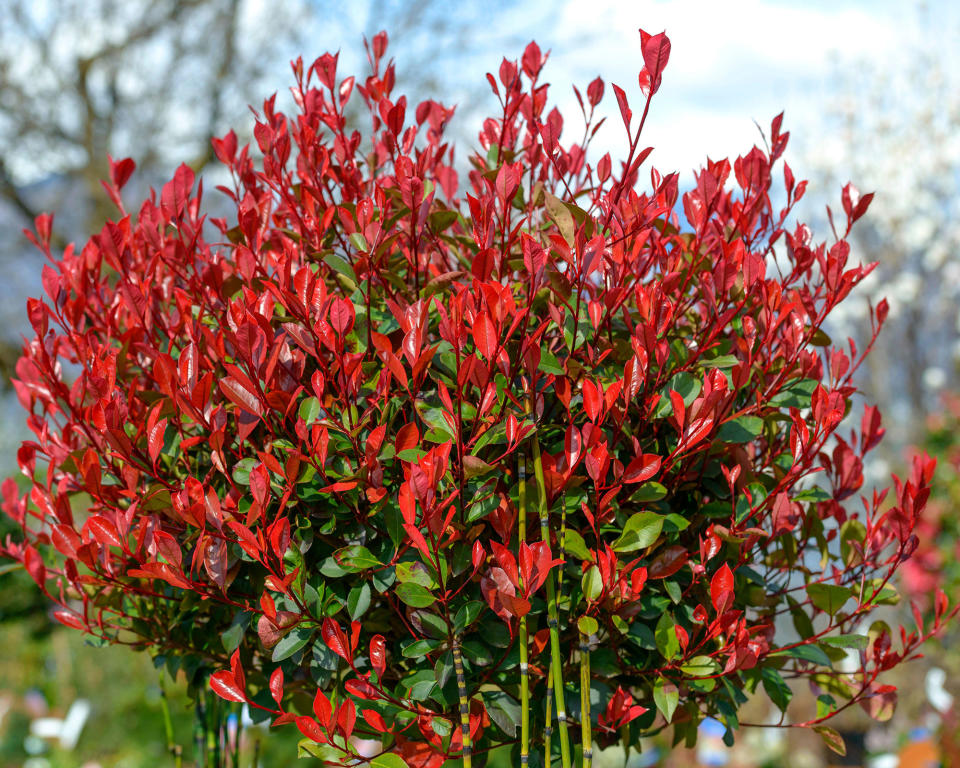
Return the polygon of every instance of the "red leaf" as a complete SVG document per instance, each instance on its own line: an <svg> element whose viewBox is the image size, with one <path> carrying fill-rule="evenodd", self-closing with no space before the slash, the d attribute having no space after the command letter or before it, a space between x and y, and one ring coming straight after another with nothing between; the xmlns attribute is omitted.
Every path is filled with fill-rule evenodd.
<svg viewBox="0 0 960 768"><path fill-rule="evenodd" d="M540 47L535 42L531 41L527 46L520 61L525 74L532 80L536 78L540 71L543 65L543 58Z"/></svg>
<svg viewBox="0 0 960 768"><path fill-rule="evenodd" d="M477 315L474 322L472 331L475 344L479 352L488 360L492 360L496 350L498 342L498 336L494 325L488 314L484 310Z"/></svg>
<svg viewBox="0 0 960 768"><path fill-rule="evenodd" d="M369 648L369 655L371 664L376 672L379 679L382 679L386 667L385 652L385 642L382 635L377 634L371 638Z"/></svg>
<svg viewBox="0 0 960 768"><path fill-rule="evenodd" d="M377 691L371 683L364 679L360 678L352 678L344 684L345 690L352 695L365 700L375 700L379 698Z"/></svg>
<svg viewBox="0 0 960 768"><path fill-rule="evenodd" d="M278 667L271 675L269 683L269 688L273 699L279 708L281 704L283 694L284 680L284 674L282 668Z"/></svg>
<svg viewBox="0 0 960 768"><path fill-rule="evenodd" d="M243 690L238 684L231 672L224 670L212 674L210 680L210 687L217 695L226 700L237 702L245 702L246 698Z"/></svg>
<svg viewBox="0 0 960 768"><path fill-rule="evenodd" d="M350 699L345 699L338 709L337 714L337 725L342 732L346 740L349 741L353 731L356 719L356 704Z"/></svg>
<svg viewBox="0 0 960 768"><path fill-rule="evenodd" d="M80 616L69 611L63 610L55 610L53 613L54 618L63 625L80 630L85 630L86 626Z"/></svg>
<svg viewBox="0 0 960 768"><path fill-rule="evenodd" d="M245 388L232 377L227 377L219 380L219 386L221 390L231 401L244 410L254 415L259 416L263 415L263 407L255 393L252 392Z"/></svg>
<svg viewBox="0 0 960 768"><path fill-rule="evenodd" d="M225 591L228 560L228 551L225 541L221 539L208 539L204 554L204 567L211 580L218 586L221 591Z"/></svg>
<svg viewBox="0 0 960 768"><path fill-rule="evenodd" d="M660 86L662 74L668 62L671 50L671 43L664 32L651 36L640 29L642 51L645 67L650 74L651 82L651 93L656 93Z"/></svg>
<svg viewBox="0 0 960 768"><path fill-rule="evenodd" d="M728 564L724 563L721 567L714 575L711 581L711 600L718 614L724 613L729 607L733 600L734 576Z"/></svg>
<svg viewBox="0 0 960 768"><path fill-rule="evenodd" d="M350 658L347 638L341 627L332 619L328 617L324 619L321 632L324 641L331 650L344 659L350 661Z"/></svg>
<svg viewBox="0 0 960 768"><path fill-rule="evenodd" d="M368 725L376 731L383 733L390 732L382 716L375 710L366 709L361 711L361 713Z"/></svg>
<svg viewBox="0 0 960 768"><path fill-rule="evenodd" d="M326 743L327 739L319 724L312 718L308 716L297 716L295 721L298 728L303 735L315 742L320 743Z"/></svg>
<svg viewBox="0 0 960 768"><path fill-rule="evenodd" d="M582 386L583 401L588 417L592 422L596 422L598 418L603 400L602 393L598 387L593 382L588 379L584 379Z"/></svg>
<svg viewBox="0 0 960 768"><path fill-rule="evenodd" d="M156 423L150 431L148 438L148 450L151 463L155 464L164 444L164 438L165 432L168 422L168 418L163 418Z"/></svg>
<svg viewBox="0 0 960 768"><path fill-rule="evenodd" d="M661 457L654 454L643 454L633 459L624 472L623 481L627 483L639 483L647 481L659 471L662 461Z"/></svg>
<svg viewBox="0 0 960 768"><path fill-rule="evenodd" d="M161 208L165 216L170 219L180 216L183 212L194 182L194 173L186 164L181 164L175 173L173 179L163 186L161 197Z"/></svg>
<svg viewBox="0 0 960 768"><path fill-rule="evenodd" d="M677 391L670 389L669 396L673 410L673 415L678 431L682 431L685 423L686 407L682 396Z"/></svg>
<svg viewBox="0 0 960 768"><path fill-rule="evenodd" d="M689 553L685 547L679 545L675 545L667 548L654 560L648 570L648 577L651 579L659 579L666 578L675 573L689 560Z"/></svg>
<svg viewBox="0 0 960 768"><path fill-rule="evenodd" d="M417 425L413 422L410 422L401 427L397 434L395 440L395 449L397 453L410 449L418 447L420 443L420 437Z"/></svg>
<svg viewBox="0 0 960 768"><path fill-rule="evenodd" d="M335 298L331 306L329 317L330 324L338 335L343 336L349 333L354 324L355 316L355 310L353 304L347 299Z"/></svg>
<svg viewBox="0 0 960 768"><path fill-rule="evenodd" d="M701 417L694 420L687 429L680 443L683 449L688 449L700 442L709 434L713 427L714 421L712 417Z"/></svg>
<svg viewBox="0 0 960 768"><path fill-rule="evenodd" d="M313 703L313 710L319 722L329 729L332 722L332 705L321 689L317 689Z"/></svg>
<svg viewBox="0 0 960 768"><path fill-rule="evenodd" d="M245 690L245 675L239 657L239 648L232 653L230 661L231 672L237 685L241 690Z"/></svg>
<svg viewBox="0 0 960 768"><path fill-rule="evenodd" d="M587 87L587 98L592 108L593 107L597 106L602 99L604 92L604 82L600 77L596 77Z"/></svg>
<svg viewBox="0 0 960 768"><path fill-rule="evenodd" d="M623 121L628 133L630 132L630 126L632 119L632 111L629 107L626 95L622 88L615 84L612 84L620 110Z"/></svg>
<svg viewBox="0 0 960 768"><path fill-rule="evenodd" d="M105 546L111 546L122 548L123 544L116 526L108 519L99 515L91 517L86 524L91 530L94 537L99 543Z"/></svg>
<svg viewBox="0 0 960 768"><path fill-rule="evenodd" d="M109 172L111 180L118 191L124 186L136 168L135 162L130 158L125 158L115 162L109 155L108 157L110 168Z"/></svg>

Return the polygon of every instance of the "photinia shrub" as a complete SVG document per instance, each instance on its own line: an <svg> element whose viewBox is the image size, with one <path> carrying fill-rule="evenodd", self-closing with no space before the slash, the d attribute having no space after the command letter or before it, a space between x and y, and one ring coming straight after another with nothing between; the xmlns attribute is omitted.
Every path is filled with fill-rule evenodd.
<svg viewBox="0 0 960 768"><path fill-rule="evenodd" d="M463 193L444 132L454 110L432 100L413 106L395 93L383 32L368 47L372 75L338 79L336 55L294 64L296 115L283 115L268 98L254 130L260 161L230 133L213 145L231 175L231 219L204 219L201 187L185 165L131 216L119 192L134 168L130 159L112 163L109 191L121 214L83 247L50 254L48 217L38 218L34 239L51 260L42 273L46 298L27 302L35 337L25 344L15 387L36 437L17 454L29 492L7 481L4 508L24 533L3 547L57 604L58 621L104 639L149 649L164 666L278 724L296 723L304 751L331 763L433 768L510 744L520 763L590 764L593 747L637 740L671 726L674 742L692 743L704 716L720 718L732 739L747 694L763 692L791 723L817 728L835 749L843 745L824 721L856 703L881 720L891 712L896 694L878 675L910 657L948 613L942 594L926 632L868 622L876 608L897 600L890 579L916 546L914 526L927 498L934 463L918 456L908 479L860 497L863 457L883 436L879 412L867 406L857 431L839 432L857 391L851 379L868 350L833 345L821 325L872 267L852 264L845 238L872 198L847 185L832 244L816 243L806 225L787 223L806 186L782 163L782 187L773 177L789 138L777 116L764 143L734 161L709 161L682 196L677 174L640 173L649 154L640 137L671 50L667 36L641 33L643 112L637 119L622 88L612 86L629 142L624 163L586 157L605 87L599 78L575 93L586 125L567 130L540 77L546 58L535 43L487 78L500 108L482 127ZM357 93L371 114L367 133L351 129L343 110ZM793 681L806 681L817 696L816 712L790 706ZM887 313L883 302L872 311L874 339Z"/></svg>

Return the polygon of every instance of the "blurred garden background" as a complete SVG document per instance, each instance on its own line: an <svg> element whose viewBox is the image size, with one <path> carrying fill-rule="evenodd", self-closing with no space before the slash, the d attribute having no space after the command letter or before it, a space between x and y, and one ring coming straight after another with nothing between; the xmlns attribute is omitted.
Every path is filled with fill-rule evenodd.
<svg viewBox="0 0 960 768"><path fill-rule="evenodd" d="M960 4L950 0L910 3L875 0L673 0L537 0L533 2L417 0L2 0L0 12L0 473L16 474L16 450L29 433L10 382L27 325L25 297L40 294L41 257L20 233L40 211L55 211L54 244L80 243L112 213L100 180L107 175L107 157L133 157L138 166L130 196L164 182L183 159L203 175L208 190L221 181L209 141L232 128L247 139L253 122L247 107L274 91L285 106L291 58L341 50L341 72L364 72L362 37L388 30L401 88L416 102L442 87L445 101L457 102L454 130L463 162L493 97L477 72L496 71L502 56L516 58L531 38L551 53L546 74L570 119L577 113L570 84L583 85L597 75L630 88L640 60L638 28L669 31L674 49L665 87L646 128L654 167L680 171L682 188L705 157L737 156L763 140L758 128L782 110L793 137L787 159L798 177L811 180L800 215L822 236L829 228L824 206L839 207L839 189L848 179L877 198L853 234L860 259L881 264L834 323L833 338L868 339L867 306L886 295L891 308L889 321L859 385L883 409L887 438L868 469L868 477L886 478L912 450L927 449L940 459L940 488L902 589L922 602L938 584L960 599L960 150ZM0 766L174 766L167 741L182 745L184 765L191 765L195 717L177 680L161 679L149 657L120 648L96 648L51 621L31 581L21 570L0 569ZM947 765L957 726L952 696L959 694L960 657L945 637L903 674L900 710L882 726L851 712L839 727L849 733L847 765L923 765L923 749L937 749ZM768 728L745 734L731 751L706 729L700 750L660 760L655 747L629 756L629 765L821 766L828 760L818 737ZM281 766L291 761L299 734L245 728L244 765ZM612 121L598 135L593 150L617 155L623 139ZM600 756L599 768L623 766L623 754Z"/></svg>

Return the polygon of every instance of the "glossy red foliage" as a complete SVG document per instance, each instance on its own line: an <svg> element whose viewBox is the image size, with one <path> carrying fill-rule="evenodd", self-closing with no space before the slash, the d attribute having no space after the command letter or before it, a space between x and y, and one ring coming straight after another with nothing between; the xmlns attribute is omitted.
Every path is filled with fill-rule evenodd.
<svg viewBox="0 0 960 768"><path fill-rule="evenodd" d="M487 78L500 109L483 124L467 178L460 179L444 133L454 109L397 95L383 33L367 47L373 72L363 81L338 76L336 55L294 64L296 114L283 115L268 98L255 125L256 148L241 147L232 132L212 143L229 174L230 219L205 219L201 183L185 165L132 215L120 203L132 162L112 163L109 189L120 214L82 247L51 254L48 218L37 220L35 240L51 260L42 277L46 296L27 303L33 335L17 368L16 389L35 435L17 454L29 492L4 485L4 511L22 525L23 538L3 545L55 602L63 624L175 659L205 658L194 679L218 692L299 728L315 753L332 763L357 761L352 736L372 737L414 766L438 767L446 758L517 741L518 643L527 643L537 734L553 717L542 709L553 647L563 680L582 662L602 704L591 716L601 742L672 726L677 739L695 737L698 720L712 713L734 730L744 690L762 690L785 712L791 699L787 679L806 679L820 694L822 712L793 714L793 722L814 726L855 702L882 716L894 695L877 675L913 655L925 634L863 621L894 596L889 580L917 544L913 530L928 494L934 463L918 456L907 479L863 496L863 456L883 436L879 413L868 407L859 432L840 434L856 392L852 379L867 350L833 344L822 329L827 316L873 268L853 261L844 237L871 199L844 188L845 231L823 244L790 214L806 187L781 160L788 138L777 116L760 146L731 161L708 161L685 192L677 176L649 168L641 133L671 55L667 36L640 34L642 111L636 120L625 88L612 86L628 138L624 162L588 155L606 85L599 79L577 94L585 129L549 107L541 73L547 57L535 44ZM344 110L358 95L369 111L369 129L355 130ZM860 661L856 673L834 664L849 648ZM887 306L872 315L879 333ZM940 600L933 631L948 611Z"/></svg>

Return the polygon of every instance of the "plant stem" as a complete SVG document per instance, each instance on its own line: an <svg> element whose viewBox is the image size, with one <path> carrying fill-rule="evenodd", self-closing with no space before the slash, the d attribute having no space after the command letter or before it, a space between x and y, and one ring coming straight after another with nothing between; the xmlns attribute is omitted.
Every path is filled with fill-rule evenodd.
<svg viewBox="0 0 960 768"><path fill-rule="evenodd" d="M550 672L547 676L547 689L545 698L546 722L544 730L545 768L551 768L552 759L551 750L551 742L553 729L552 722L553 696L553 687L552 666Z"/></svg>
<svg viewBox="0 0 960 768"><path fill-rule="evenodd" d="M528 659L528 629L526 615L520 617L519 622L520 679L521 701L521 741L520 762L521 766L527 766L529 762L529 739L530 713ZM526 540L527 531L526 520L526 457L522 453L518 463L519 484L518 499L518 556L520 547ZM524 586L521 579L520 586Z"/></svg>
<svg viewBox="0 0 960 768"><path fill-rule="evenodd" d="M548 623L550 634L551 658L559 731L562 768L571 768L570 752L570 746L564 699L564 687L560 648L558 610L554 573L551 568L545 580L548 608ZM550 546L550 537L547 498L542 459L538 437L534 435L532 443L535 478L537 482L541 537ZM532 399L527 402L528 413L533 413L533 404Z"/></svg>
<svg viewBox="0 0 960 768"><path fill-rule="evenodd" d="M591 678L590 667L590 653L587 634L580 632L580 685L581 707L581 732L583 768L591 768L592 756L592 746L590 704L590 682Z"/></svg>
<svg viewBox="0 0 960 768"><path fill-rule="evenodd" d="M461 723L463 768L471 768L472 760L472 748L470 736L470 726L469 705L459 641L454 636L452 644L452 653L458 692L460 719Z"/></svg>
<svg viewBox="0 0 960 768"><path fill-rule="evenodd" d="M260 742L260 735L259 728L257 728L253 740L253 753L250 768L259 768L259 759L261 743Z"/></svg>
<svg viewBox="0 0 960 768"><path fill-rule="evenodd" d="M171 715L165 687L163 683L162 674L161 670L160 692L161 690L161 704L168 750L174 758L175 764L175 768L181 768L182 764L182 751L179 745L175 743Z"/></svg>

